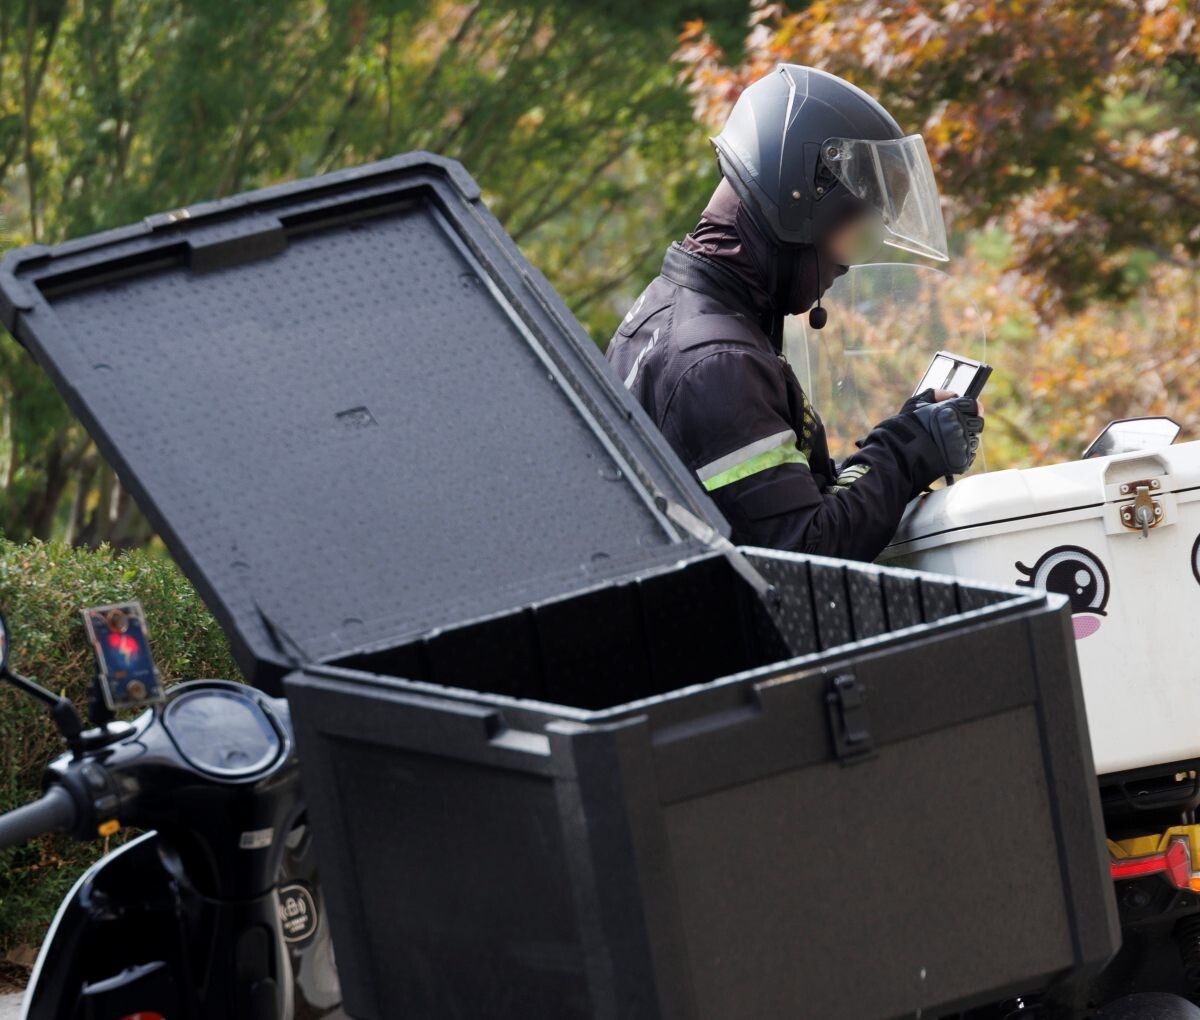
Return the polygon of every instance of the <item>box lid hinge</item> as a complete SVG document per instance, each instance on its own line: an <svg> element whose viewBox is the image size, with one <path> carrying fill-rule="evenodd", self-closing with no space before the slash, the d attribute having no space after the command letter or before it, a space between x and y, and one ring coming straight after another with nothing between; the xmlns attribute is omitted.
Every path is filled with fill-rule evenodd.
<svg viewBox="0 0 1200 1020"><path fill-rule="evenodd" d="M782 602L779 590L763 576L731 541L706 522L697 517L681 505L667 498L660 493L655 493L655 504L675 525L707 547L724 555L737 574L745 580L771 610L777 610Z"/></svg>

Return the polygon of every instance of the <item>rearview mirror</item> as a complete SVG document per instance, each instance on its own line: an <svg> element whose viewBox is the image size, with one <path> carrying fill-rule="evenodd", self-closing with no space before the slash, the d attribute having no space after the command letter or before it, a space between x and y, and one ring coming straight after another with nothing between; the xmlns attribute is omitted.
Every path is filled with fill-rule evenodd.
<svg viewBox="0 0 1200 1020"><path fill-rule="evenodd" d="M1155 416L1124 419L1111 421L1082 454L1082 459L1162 448L1172 444L1181 430L1181 426L1168 417Z"/></svg>

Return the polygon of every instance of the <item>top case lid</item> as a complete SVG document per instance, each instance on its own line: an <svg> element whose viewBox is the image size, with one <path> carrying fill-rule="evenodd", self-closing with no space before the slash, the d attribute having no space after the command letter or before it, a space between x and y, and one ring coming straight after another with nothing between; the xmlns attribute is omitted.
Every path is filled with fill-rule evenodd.
<svg viewBox="0 0 1200 1020"><path fill-rule="evenodd" d="M727 535L728 526L540 273L529 264L482 203L478 187L456 161L413 152L377 163L176 211L93 237L10 253L0 267L0 318L53 379L229 635L240 667L256 682L271 685L287 667L395 644L416 634L652 568L703 548L656 509L656 494L682 504Z"/></svg>
<svg viewBox="0 0 1200 1020"><path fill-rule="evenodd" d="M1200 488L1200 441L1159 448L1022 469L999 470L965 477L952 486L937 490L911 505L889 546L899 552L908 543L938 538L948 541L991 533L988 529L1018 530L1053 524L1072 511L1088 511L1087 516L1101 517L1106 506L1127 504L1134 499L1133 491L1121 489L1142 480L1155 480L1155 494L1172 493L1180 495Z"/></svg>

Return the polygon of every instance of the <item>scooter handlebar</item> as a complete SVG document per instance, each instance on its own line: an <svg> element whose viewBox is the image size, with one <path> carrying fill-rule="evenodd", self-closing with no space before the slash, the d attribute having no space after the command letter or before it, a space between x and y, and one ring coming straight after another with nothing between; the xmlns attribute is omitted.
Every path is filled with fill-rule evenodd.
<svg viewBox="0 0 1200 1020"><path fill-rule="evenodd" d="M0 815L0 848L6 848L22 844L33 838L50 832L69 830L74 826L76 819L76 808L70 793L60 785L50 787L39 800Z"/></svg>

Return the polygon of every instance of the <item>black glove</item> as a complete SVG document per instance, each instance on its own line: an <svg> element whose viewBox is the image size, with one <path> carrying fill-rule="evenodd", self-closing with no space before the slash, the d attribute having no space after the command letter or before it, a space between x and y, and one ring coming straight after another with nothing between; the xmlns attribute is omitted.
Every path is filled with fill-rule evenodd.
<svg viewBox="0 0 1200 1020"><path fill-rule="evenodd" d="M934 404L923 398L934 396L930 389L915 396L905 403L902 413L907 413L919 421L929 433L946 465L946 474L964 474L973 463L985 423L979 412L977 401L971 397L955 397Z"/></svg>
<svg viewBox="0 0 1200 1020"><path fill-rule="evenodd" d="M931 404L936 402L934 389L930 388L926 389L910 397L902 406L899 413L911 413L924 404Z"/></svg>
<svg viewBox="0 0 1200 1020"><path fill-rule="evenodd" d="M925 404L931 404L935 402L935 391L930 387L907 399L896 416L911 415L919 407ZM880 427L887 428L893 424L896 419L892 418L880 423ZM855 446L861 449L866 445L867 437L855 441Z"/></svg>

